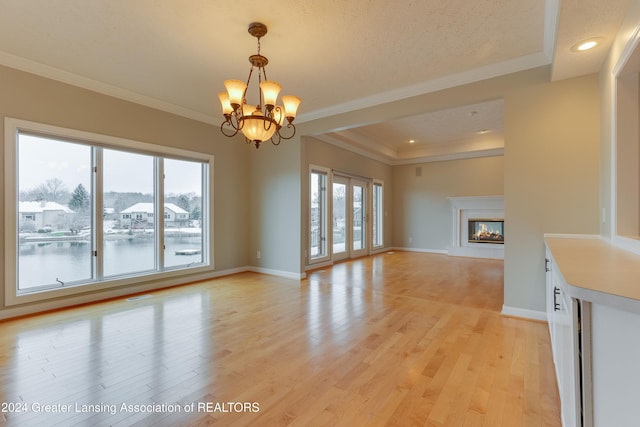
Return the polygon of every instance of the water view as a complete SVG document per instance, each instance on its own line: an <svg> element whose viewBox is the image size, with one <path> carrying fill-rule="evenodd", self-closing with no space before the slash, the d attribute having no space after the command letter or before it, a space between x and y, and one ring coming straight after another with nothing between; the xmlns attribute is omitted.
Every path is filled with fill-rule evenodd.
<svg viewBox="0 0 640 427"><path fill-rule="evenodd" d="M18 191L15 209L17 246L16 281L18 291L55 288L93 283L128 276L142 276L165 270L201 265L204 259L203 236L207 234L205 219L209 217L208 204L210 165L206 156L170 153L184 158L179 159L168 156L164 148L141 143L114 146L97 136L101 144L63 135L54 137L19 130L17 134L17 170ZM96 248L93 238L99 232L104 242ZM164 245L162 249L156 233L162 233ZM94 227L101 222L99 231Z"/></svg>
<svg viewBox="0 0 640 427"><path fill-rule="evenodd" d="M23 290L36 287L56 285L63 286L60 282L67 283L92 280L92 249L89 240L67 241L50 241L26 242L22 240L19 246L19 289ZM150 233L144 238L127 238L105 239L103 251L105 277L154 271L155 267L154 240ZM165 237L165 249L164 253L165 267L177 267L202 262L202 238L191 230L191 234L186 236Z"/></svg>

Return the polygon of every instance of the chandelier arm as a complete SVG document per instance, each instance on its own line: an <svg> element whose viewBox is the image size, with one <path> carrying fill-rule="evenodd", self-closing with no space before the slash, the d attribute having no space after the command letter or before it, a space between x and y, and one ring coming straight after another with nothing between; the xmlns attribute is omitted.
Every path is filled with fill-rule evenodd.
<svg viewBox="0 0 640 427"><path fill-rule="evenodd" d="M279 132L276 132L276 134L274 134L270 140L273 145L276 146L280 145L282 138ZM277 134L277 143L275 139L274 139Z"/></svg>
<svg viewBox="0 0 640 427"><path fill-rule="evenodd" d="M239 112L235 111L228 117L227 121L229 126L230 126L237 131L241 131L242 130L244 126L244 122L243 117L242 115L238 116L238 113Z"/></svg>
<svg viewBox="0 0 640 427"><path fill-rule="evenodd" d="M224 135L228 137L232 137L236 135L238 133L239 129L235 126L233 124L230 120L227 120L222 123L220 127L221 131ZM230 134L228 131L229 127L233 130ZM225 128L227 128L227 131L225 131Z"/></svg>
<svg viewBox="0 0 640 427"><path fill-rule="evenodd" d="M263 120L263 129L266 131L270 130L272 126L276 126L276 134L279 130L279 128L277 124L273 118L266 114L265 115L265 120Z"/></svg>
<svg viewBox="0 0 640 427"><path fill-rule="evenodd" d="M291 134L292 135L286 136L282 135L282 134L279 129L278 132L278 134L281 139L288 140L294 137L296 133L296 126L291 123L290 123L285 127L288 129L292 128L293 130Z"/></svg>
<svg viewBox="0 0 640 427"><path fill-rule="evenodd" d="M231 123L232 127L238 130L238 131L242 131L245 125L244 115L240 111L240 116L237 115L239 114L233 114L232 117Z"/></svg>

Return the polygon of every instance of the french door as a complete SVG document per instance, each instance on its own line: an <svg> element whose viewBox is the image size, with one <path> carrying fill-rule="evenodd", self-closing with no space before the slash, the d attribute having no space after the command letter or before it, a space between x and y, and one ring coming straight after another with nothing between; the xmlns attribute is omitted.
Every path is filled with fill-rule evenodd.
<svg viewBox="0 0 640 427"><path fill-rule="evenodd" d="M361 180L338 175L334 175L332 182L332 243L332 256L334 261L368 255L367 206L368 182Z"/></svg>

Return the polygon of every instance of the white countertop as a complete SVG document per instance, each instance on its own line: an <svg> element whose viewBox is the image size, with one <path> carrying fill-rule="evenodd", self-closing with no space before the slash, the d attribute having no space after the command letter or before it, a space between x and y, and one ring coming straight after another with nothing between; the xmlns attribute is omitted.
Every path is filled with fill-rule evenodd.
<svg viewBox="0 0 640 427"><path fill-rule="evenodd" d="M551 238L547 237L545 242L553 257L557 269L568 285L567 292L570 296L595 303L600 303L640 313L640 256L615 246L604 240L599 239L559 238Z"/></svg>

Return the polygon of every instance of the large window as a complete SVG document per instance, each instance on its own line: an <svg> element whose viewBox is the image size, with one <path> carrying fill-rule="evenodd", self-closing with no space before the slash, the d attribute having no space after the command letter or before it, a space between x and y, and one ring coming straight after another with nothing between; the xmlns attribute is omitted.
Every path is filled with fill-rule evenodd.
<svg viewBox="0 0 640 427"><path fill-rule="evenodd" d="M5 216L6 295L8 304L80 292L95 288L132 284L157 277L167 277L186 269L210 269L210 169L213 159L208 155L15 120L8 118L5 122Z"/></svg>

